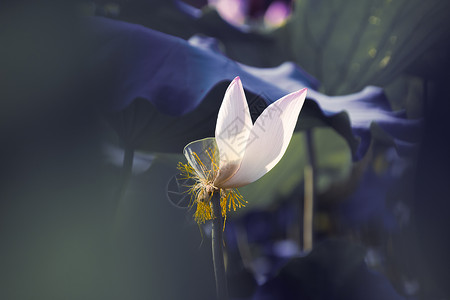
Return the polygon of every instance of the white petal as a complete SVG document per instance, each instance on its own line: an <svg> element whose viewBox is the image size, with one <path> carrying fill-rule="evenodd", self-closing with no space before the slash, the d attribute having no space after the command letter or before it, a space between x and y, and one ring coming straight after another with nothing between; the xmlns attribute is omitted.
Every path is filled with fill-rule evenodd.
<svg viewBox="0 0 450 300"><path fill-rule="evenodd" d="M215 183L219 183L227 179L233 175L239 167L243 157L249 135L252 127L252 123L250 113L240 78L236 77L230 84L226 92L221 106L219 112L217 120L215 135L220 157L219 169L220 171Z"/></svg>
<svg viewBox="0 0 450 300"><path fill-rule="evenodd" d="M214 138L206 138L204 139L195 141L190 143L186 145L183 152L190 166L194 168L199 177L203 179L208 179L212 180L214 173L217 168L217 161L215 161L217 157L217 150L216 143Z"/></svg>
<svg viewBox="0 0 450 300"><path fill-rule="evenodd" d="M250 134L244 156L238 171L228 180L222 183L220 187L224 188L237 187L243 186L257 180L273 168L277 164L284 154L288 146L294 130L301 109L305 100L306 94L306 89L301 90L287 95L268 106L258 118L255 123Z"/></svg>

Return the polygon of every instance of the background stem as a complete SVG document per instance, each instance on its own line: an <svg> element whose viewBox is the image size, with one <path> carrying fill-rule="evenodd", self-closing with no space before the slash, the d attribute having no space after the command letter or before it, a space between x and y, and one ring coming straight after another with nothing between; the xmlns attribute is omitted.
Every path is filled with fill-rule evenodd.
<svg viewBox="0 0 450 300"><path fill-rule="evenodd" d="M315 180L316 176L316 161L313 142L313 134L312 129L308 129L305 133L307 158L307 164L304 170L304 206L303 211L304 215L303 220L303 250L308 251L312 250L313 244L313 221L314 205L316 194L316 184Z"/></svg>
<svg viewBox="0 0 450 300"><path fill-rule="evenodd" d="M121 172L119 186L115 196L116 207L115 218L116 226L118 226L122 221L123 216L125 207L124 201L126 192L131 176L132 172L132 168L134 156L134 149L130 147L126 147L124 152L123 164Z"/></svg>
<svg viewBox="0 0 450 300"><path fill-rule="evenodd" d="M214 268L216 284L217 300L224 300L228 299L227 281L224 261L223 248L223 219L221 211L220 200L220 191L213 193L211 200L214 216L212 223L212 252Z"/></svg>

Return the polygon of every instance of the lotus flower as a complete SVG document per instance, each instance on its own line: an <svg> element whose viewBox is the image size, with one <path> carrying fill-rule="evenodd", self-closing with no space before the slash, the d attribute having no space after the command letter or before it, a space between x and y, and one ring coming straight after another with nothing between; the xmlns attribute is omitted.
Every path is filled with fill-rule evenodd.
<svg viewBox="0 0 450 300"><path fill-rule="evenodd" d="M215 137L192 142L185 147L184 151L188 164L178 163L182 179L193 179L194 183L188 187L191 195L191 205L196 204L195 221L202 223L213 218L210 202L213 193L220 193L221 199L222 215L226 218L226 211L235 210L246 203L235 188L243 186L256 181L269 171L280 161L288 146L306 96L306 88L287 95L274 102L266 108L253 124L240 78L236 77L228 87L218 114L215 133Z"/></svg>

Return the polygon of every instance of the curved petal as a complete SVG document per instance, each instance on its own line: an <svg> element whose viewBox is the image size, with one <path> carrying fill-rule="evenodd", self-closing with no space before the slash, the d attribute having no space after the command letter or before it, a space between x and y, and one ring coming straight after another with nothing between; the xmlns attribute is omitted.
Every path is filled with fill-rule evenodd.
<svg viewBox="0 0 450 300"><path fill-rule="evenodd" d="M251 119L247 102L240 78L236 77L229 86L225 94L217 119L215 135L220 157L219 172L216 183L223 182L232 176L239 167L242 160L250 133L253 125Z"/></svg>
<svg viewBox="0 0 450 300"><path fill-rule="evenodd" d="M207 138L195 141L194 141L185 146L183 152L189 164L196 172L201 179L211 180L215 177L218 166L217 165L217 148L216 143L214 138Z"/></svg>
<svg viewBox="0 0 450 300"><path fill-rule="evenodd" d="M223 183L220 187L224 188L237 187L243 186L257 180L273 168L277 164L284 154L289 144L301 109L305 100L307 88L302 90L289 94L268 106L258 118L255 123L250 134L244 156L238 171L227 181Z"/></svg>

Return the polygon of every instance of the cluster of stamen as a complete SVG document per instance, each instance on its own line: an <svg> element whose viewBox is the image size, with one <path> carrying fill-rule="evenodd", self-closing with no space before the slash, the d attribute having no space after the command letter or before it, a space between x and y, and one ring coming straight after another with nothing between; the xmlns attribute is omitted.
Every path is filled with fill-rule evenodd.
<svg viewBox="0 0 450 300"><path fill-rule="evenodd" d="M185 186L188 188L187 192L191 195L190 208L192 208L195 204L196 208L194 216L195 221L199 224L206 223L204 222L214 218L211 200L214 193L220 193L220 203L222 212L222 216L226 221L226 213L232 209L234 211L238 208L244 207L247 202L243 198L237 189L225 189L216 187L213 183L218 173L219 169L217 162L217 151L213 151L211 148L206 151L210 161L210 166L208 169L195 152L191 152L205 177L203 178L197 174L196 170L189 164L178 163L178 168L180 171L180 176L182 180L190 179L194 181L191 185Z"/></svg>

